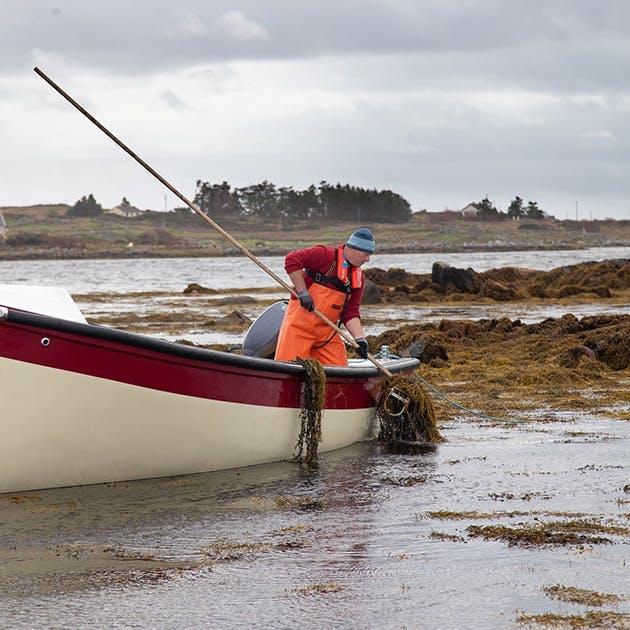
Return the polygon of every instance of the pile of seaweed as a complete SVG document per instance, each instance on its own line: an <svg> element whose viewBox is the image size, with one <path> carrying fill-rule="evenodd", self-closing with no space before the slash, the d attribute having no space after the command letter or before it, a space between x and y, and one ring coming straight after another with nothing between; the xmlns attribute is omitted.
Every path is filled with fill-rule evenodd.
<svg viewBox="0 0 630 630"><path fill-rule="evenodd" d="M443 320L439 322L402 326L368 338L371 349L388 344L391 351L400 356L417 358L422 362L418 372L433 385L455 397L458 402L466 407L501 416L507 413L543 408L600 410L604 415L630 419L627 394L630 383L630 315L605 315L577 318L570 313L558 318L550 318L535 324L527 324L509 318L472 320ZM453 408L436 401L438 416L443 419L454 414Z"/></svg>
<svg viewBox="0 0 630 630"><path fill-rule="evenodd" d="M630 291L630 258L597 262L587 262L544 271L513 267L506 267L479 273L471 268L464 269L454 267L439 261L434 263L431 274L413 274L400 269L383 270L378 268L365 269L365 275L373 284L369 294L371 302L398 303L438 301L448 298L461 299L468 297L486 298L495 301L525 300L534 298L541 299L559 299L576 296L594 299L610 298Z"/></svg>
<svg viewBox="0 0 630 630"><path fill-rule="evenodd" d="M566 314L559 318L548 318L538 323L528 324L505 317L497 319L463 320L444 319L437 323L403 326L369 337L369 344L373 349L387 344L392 352L402 357L414 357L435 367L442 367L449 359L449 349L457 339L468 345L474 342L476 349L492 341L501 343L506 354L511 354L510 346L520 346L517 355L521 361L537 358L538 362L547 364L551 363L574 369L584 358L603 364L612 370L625 370L630 364L630 315L609 315L587 316L580 319L571 314Z"/></svg>
<svg viewBox="0 0 630 630"><path fill-rule="evenodd" d="M445 441L437 428L435 411L431 401L418 379L413 376L395 375L385 378L382 384L380 395L377 405L377 412L380 420L379 441L388 444L413 443L435 443Z"/></svg>

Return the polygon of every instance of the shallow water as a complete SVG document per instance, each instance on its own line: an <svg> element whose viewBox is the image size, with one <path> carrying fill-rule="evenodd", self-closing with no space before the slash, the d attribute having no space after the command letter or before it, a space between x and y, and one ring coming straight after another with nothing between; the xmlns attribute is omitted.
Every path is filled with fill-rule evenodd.
<svg viewBox="0 0 630 630"><path fill-rule="evenodd" d="M24 628L99 627L175 628L205 627L324 628L514 628L519 614L583 615L594 608L551 599L541 590L546 586L561 585L627 596L628 534L604 534L610 543L527 548L471 537L469 526L585 520L628 528L628 423L581 413L554 414L543 408L529 415L531 423L514 425L459 420L440 428L448 441L411 454L387 453L375 444L361 444L321 456L319 471L309 473L288 462L194 476L83 487L0 496L0 627ZM0 262L0 283L63 285L73 293L162 291L180 293L190 281L221 290L272 285L246 258L215 259ZM594 259L630 257L629 247L575 252L527 252L443 255L440 260L481 271L508 264L543 269ZM520 313L517 305L462 306L373 309L371 335L402 317L412 321L442 318L519 317L524 321L558 315L550 305ZM114 311L143 313L172 309L174 297L119 296ZM371 265L428 273L436 255L374 256ZM184 336L200 343L242 340L242 334L191 329ZM208 319L224 313L199 297L182 296L182 308L200 310ZM80 304L88 316L111 313L113 305L90 300ZM578 316L591 313L596 304L565 307ZM603 609L630 613L630 601ZM608 305L605 312L628 312L627 305ZM282 258L264 259L281 274ZM254 304L243 309L253 317L262 307ZM460 519L446 517L435 512L459 513Z"/></svg>
<svg viewBox="0 0 630 630"><path fill-rule="evenodd" d="M184 338L199 345L214 344L237 345L243 341L244 331L225 331L204 326L202 322L223 317L229 311L216 304L219 298L232 295L231 289L241 290L255 288L255 302L237 306L240 312L253 321L271 301L286 298L283 290L273 286L274 281L245 257L219 258L31 261L0 261L0 284L5 283L62 286L72 292L88 321L97 322L101 316L113 313L127 313L141 316L157 312L175 313L179 310L198 313L202 325L183 327L175 331L159 329L147 330L147 334L172 341ZM630 304L611 304L605 301L571 306L502 303L470 305L465 303L438 307L419 304L363 308L370 334L379 334L402 321L415 322L439 321L444 318L472 319L508 317L531 323L550 317L558 317L569 311L578 317L599 314L630 314ZM458 267L472 267L479 271L510 265L545 270L585 261L621 258L630 258L630 248L593 248L585 250L557 251L482 252L447 254L375 255L367 266L384 268L401 267L413 273L430 273L433 262L438 258ZM220 292L210 297L203 295L185 295L181 292L189 283L197 283ZM285 278L282 257L263 257L262 261L277 274ZM165 295L136 295L141 292L165 293ZM109 294L105 303L97 295L103 293Z"/></svg>
<svg viewBox="0 0 630 630"><path fill-rule="evenodd" d="M511 628L520 613L585 614L586 606L549 600L541 588L559 584L608 593L627 593L628 546L620 536L609 536L611 544L523 548L468 536L467 526L528 523L606 516L607 522L628 525L626 484L628 436L624 423L572 415L555 422L495 426L458 422L442 430L449 441L412 454L388 454L375 444L361 444L321 456L320 470L309 473L287 462L201 475L28 493L21 504L1 499L2 546L0 550L0 623L21 628L96 627L186 628L190 627L341 628ZM486 519L468 515L457 521L428 514L441 511L482 513ZM615 607L616 612L629 612L628 604Z"/></svg>
<svg viewBox="0 0 630 630"><path fill-rule="evenodd" d="M275 281L245 256L217 258L142 259L27 261L0 261L0 283L46 285L64 287L73 294L100 292L167 291L182 291L189 283L197 283L210 288L219 289L275 286ZM442 254L431 253L415 254L374 255L365 267L400 268L413 273L430 273L433 262L440 260L457 267L470 267L480 272L493 268L513 266L544 270L581 262L630 257L630 247L592 248L581 250L555 251L479 252ZM259 257L262 262L284 279L283 256Z"/></svg>

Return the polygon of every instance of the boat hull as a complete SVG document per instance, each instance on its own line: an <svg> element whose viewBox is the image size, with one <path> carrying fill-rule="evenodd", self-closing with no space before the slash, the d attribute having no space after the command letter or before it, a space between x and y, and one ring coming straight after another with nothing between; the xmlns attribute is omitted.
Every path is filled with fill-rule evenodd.
<svg viewBox="0 0 630 630"><path fill-rule="evenodd" d="M301 366L189 347L104 328L6 309L0 321L0 422L3 438L0 442L0 492L7 492L194 473L237 467L293 458L299 433L304 372ZM375 402L382 376L374 367L327 368L326 408L323 413L321 451L337 449L372 436L375 429ZM418 364L414 359L394 365L394 371L410 371Z"/></svg>

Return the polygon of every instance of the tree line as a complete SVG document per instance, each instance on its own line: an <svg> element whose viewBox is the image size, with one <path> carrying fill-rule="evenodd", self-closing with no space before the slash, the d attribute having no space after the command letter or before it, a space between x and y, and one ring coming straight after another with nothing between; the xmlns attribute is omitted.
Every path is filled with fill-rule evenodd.
<svg viewBox="0 0 630 630"><path fill-rule="evenodd" d="M398 223L408 221L412 213L410 205L402 196L389 190L366 189L354 186L337 184L332 185L322 180L318 186L312 185L304 190L296 190L292 187L279 187L266 180L260 183L238 188L232 188L229 183L212 184L198 180L194 202L202 211L210 216L255 216L273 219L311 219L324 218L361 223L379 222L384 223Z"/></svg>
<svg viewBox="0 0 630 630"><path fill-rule="evenodd" d="M354 186L321 182L318 186L312 185L304 190L296 190L292 187L279 187L268 181L239 188L232 188L229 183L213 184L197 180L194 204L210 217L228 217L251 216L273 219L313 219L324 218L361 223L398 223L408 221L412 213L410 205L402 196L389 190L366 189ZM84 196L68 209L68 216L96 216L104 212L102 207L91 194ZM121 206L130 203L124 197Z"/></svg>
<svg viewBox="0 0 630 630"><path fill-rule="evenodd" d="M403 223L411 217L411 205L400 195L388 190L366 189L348 185L321 183L317 186L313 185L304 190L295 190L291 187L276 187L273 183L266 181L240 188L233 188L225 181L220 184L211 184L198 180L194 203L210 217L228 217L253 216L271 219L312 219L323 218L360 223ZM477 217L481 220L521 219L542 219L546 216L535 201L529 201L526 205L518 195L512 200L506 213L498 210L487 196L481 201L470 204L477 210ZM68 216L95 216L104 212L102 207L91 194L84 196L68 209ZM131 206L124 196L120 207Z"/></svg>
<svg viewBox="0 0 630 630"><path fill-rule="evenodd" d="M539 208L536 201L530 201L525 205L522 198L517 196L511 201L507 211L505 213L497 209L487 196L481 201L470 204L478 210L477 217L482 220L498 220L510 218L515 219L527 218L532 219L542 219L546 216L544 211Z"/></svg>

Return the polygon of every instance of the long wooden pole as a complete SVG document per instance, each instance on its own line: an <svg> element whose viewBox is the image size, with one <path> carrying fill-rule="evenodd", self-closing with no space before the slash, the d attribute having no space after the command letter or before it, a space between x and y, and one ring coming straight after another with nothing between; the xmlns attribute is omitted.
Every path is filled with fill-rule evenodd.
<svg viewBox="0 0 630 630"><path fill-rule="evenodd" d="M36 66L33 70L55 90L136 161L214 229L289 292L299 300L299 297L294 289L260 260L235 238L193 203L119 139L58 85ZM316 308L312 311L347 341L350 345L356 349L358 345L352 336L338 326ZM391 377L392 373L372 356L368 354L368 359L386 375Z"/></svg>

